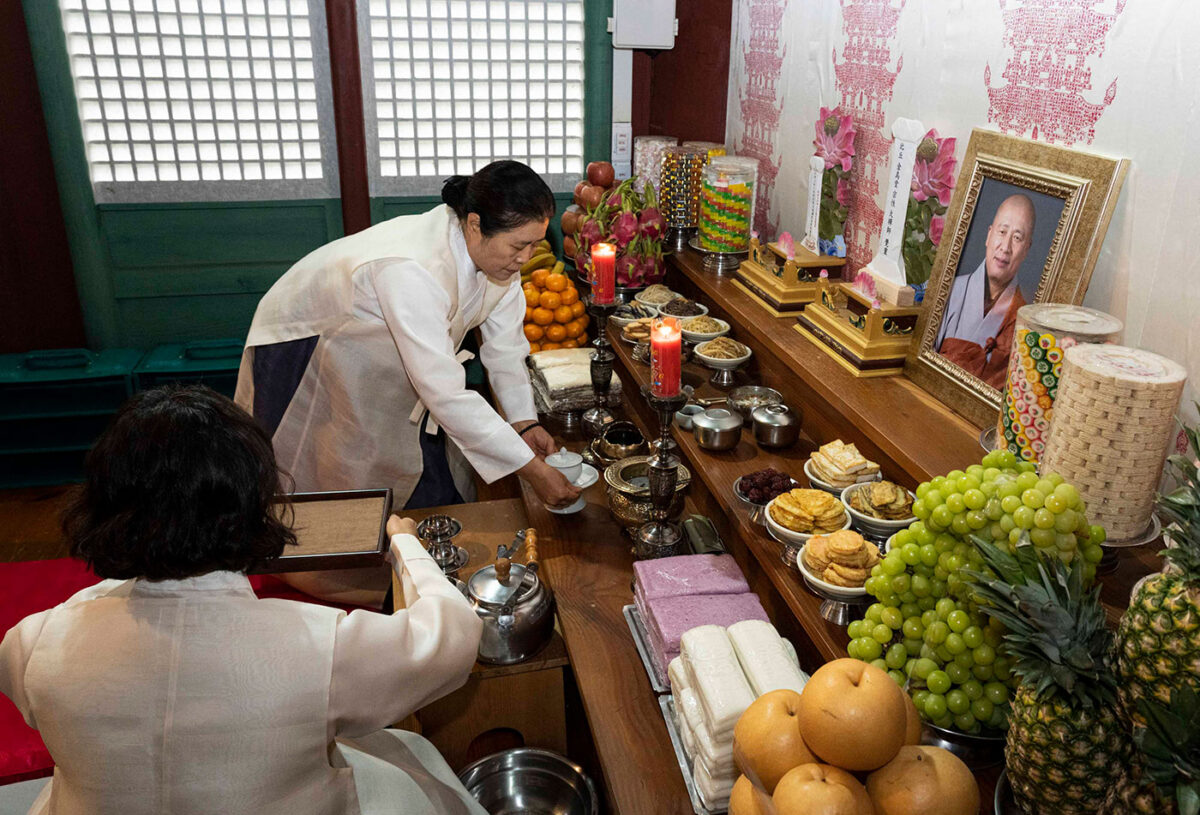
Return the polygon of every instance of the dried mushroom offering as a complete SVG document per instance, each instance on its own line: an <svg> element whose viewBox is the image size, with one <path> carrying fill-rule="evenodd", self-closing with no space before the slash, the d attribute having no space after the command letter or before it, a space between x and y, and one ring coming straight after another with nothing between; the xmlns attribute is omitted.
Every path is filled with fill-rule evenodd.
<svg viewBox="0 0 1200 815"><path fill-rule="evenodd" d="M912 517L912 499L907 490L889 481L882 481L867 484L852 491L849 497L849 505L856 511L868 516L885 520L902 520Z"/></svg>

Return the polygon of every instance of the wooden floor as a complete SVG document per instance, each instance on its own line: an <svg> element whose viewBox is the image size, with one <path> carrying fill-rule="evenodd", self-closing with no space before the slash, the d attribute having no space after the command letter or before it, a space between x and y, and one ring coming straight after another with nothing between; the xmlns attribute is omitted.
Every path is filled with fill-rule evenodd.
<svg viewBox="0 0 1200 815"><path fill-rule="evenodd" d="M0 562L12 562L67 557L69 553L59 525L59 515L69 503L77 485L0 490Z"/></svg>

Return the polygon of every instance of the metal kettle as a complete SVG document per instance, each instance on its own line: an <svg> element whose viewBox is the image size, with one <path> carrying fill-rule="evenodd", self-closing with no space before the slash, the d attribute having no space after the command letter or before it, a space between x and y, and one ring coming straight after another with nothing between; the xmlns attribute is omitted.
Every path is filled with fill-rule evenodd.
<svg viewBox="0 0 1200 815"><path fill-rule="evenodd" d="M552 590L539 579L535 529L519 531L508 547L498 546L496 562L480 569L471 576L465 587L466 597L484 624L478 651L478 661L501 665L519 663L532 657L548 643L553 634L555 604ZM527 549L526 564L515 564L511 561L524 545Z"/></svg>

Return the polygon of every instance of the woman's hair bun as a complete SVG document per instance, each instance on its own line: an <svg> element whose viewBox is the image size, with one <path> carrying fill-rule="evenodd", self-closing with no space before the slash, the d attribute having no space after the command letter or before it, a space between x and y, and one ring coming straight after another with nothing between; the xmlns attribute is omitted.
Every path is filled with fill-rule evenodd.
<svg viewBox="0 0 1200 815"><path fill-rule="evenodd" d="M442 201L453 209L463 218L464 213L462 211L465 202L468 186L471 180L469 176L459 175L454 175L444 181L441 195Z"/></svg>

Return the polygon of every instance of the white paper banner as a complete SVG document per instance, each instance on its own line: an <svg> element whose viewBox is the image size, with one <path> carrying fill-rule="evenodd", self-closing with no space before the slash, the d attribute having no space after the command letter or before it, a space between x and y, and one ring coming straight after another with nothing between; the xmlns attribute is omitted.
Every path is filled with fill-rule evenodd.
<svg viewBox="0 0 1200 815"><path fill-rule="evenodd" d="M810 169L806 222L806 234L802 242L803 246L813 252L819 254L819 221L821 197L824 168L824 160L817 156L812 156L809 163Z"/></svg>
<svg viewBox="0 0 1200 815"><path fill-rule="evenodd" d="M878 252L867 267L871 272L900 286L906 285L901 248L904 235L904 227L917 149L927 129L919 120L899 118L892 125L893 140L890 157L888 183L885 193L885 205Z"/></svg>

